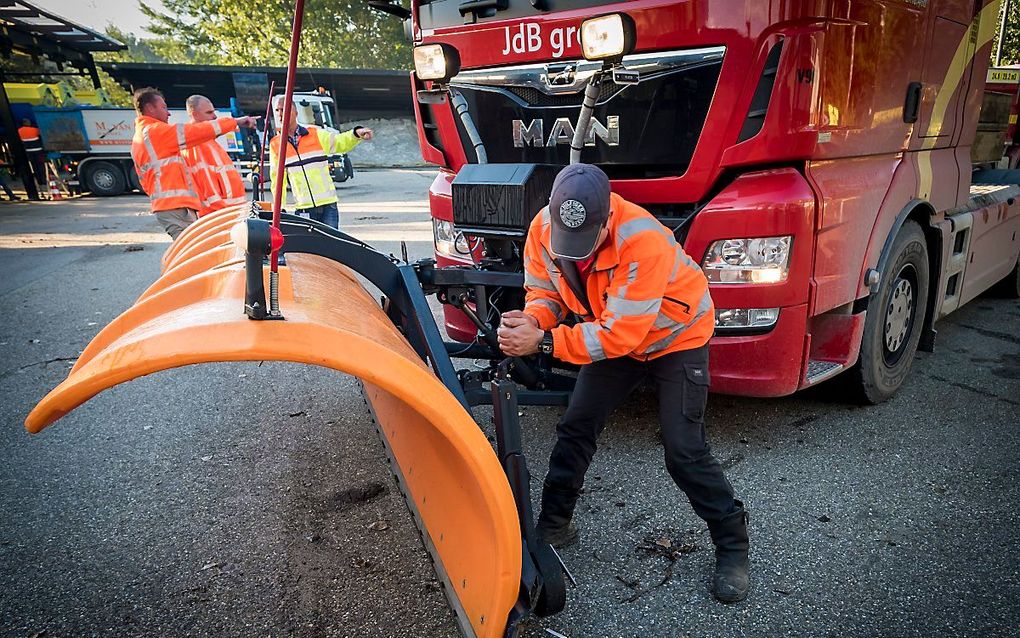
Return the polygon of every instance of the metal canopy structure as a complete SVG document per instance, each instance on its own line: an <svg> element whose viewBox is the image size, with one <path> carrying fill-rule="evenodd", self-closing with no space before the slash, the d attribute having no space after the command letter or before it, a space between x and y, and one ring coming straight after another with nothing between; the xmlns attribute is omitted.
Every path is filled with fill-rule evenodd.
<svg viewBox="0 0 1020 638"><path fill-rule="evenodd" d="M112 52L128 48L118 41L21 0L0 0L0 53L6 58L12 57L15 52L29 56L36 61L44 57L60 65L61 69L66 65L76 69L77 74L89 76L95 88L100 88L100 80L93 56L94 52ZM39 199L38 188L26 153L17 131L6 90L0 92L0 118L14 163L14 167L24 183L29 199ZM5 72L0 68L0 84L7 80L6 76L43 75L47 74Z"/></svg>
<svg viewBox="0 0 1020 638"><path fill-rule="evenodd" d="M22 0L0 0L0 19L17 30L25 33L43 36L50 42L66 46L83 53L106 52L120 51L126 46L116 40L39 8Z"/></svg>

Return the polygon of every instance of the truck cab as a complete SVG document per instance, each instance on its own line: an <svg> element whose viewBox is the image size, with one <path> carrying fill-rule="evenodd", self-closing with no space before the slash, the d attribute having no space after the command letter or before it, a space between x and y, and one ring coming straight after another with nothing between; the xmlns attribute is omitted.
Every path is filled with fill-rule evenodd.
<svg viewBox="0 0 1020 638"><path fill-rule="evenodd" d="M503 269L519 268L519 243L535 210L521 212L513 224L483 208L456 204L464 167L483 164L565 166L585 91L594 74L614 72L601 82L579 160L604 168L616 193L648 209L669 228L707 275L717 310L711 373L715 391L754 396L783 396L843 373L861 399L876 403L892 395L905 378L915 351L934 347L936 320L1002 278L1016 277L1020 224L1014 175L975 174L971 159L999 2L964 0L865 0L835 3L717 0L607 2L574 0L475 2L412 2L410 31L418 48L439 44L456 72L448 78L424 79L420 68L412 78L423 158L441 167L430 191L438 264ZM587 58L585 36L595 20L618 15L632 30L628 51L613 63ZM472 341L477 331L456 308L446 307L446 329L453 339ZM510 190L527 185L490 184L489 201L511 201Z"/></svg>

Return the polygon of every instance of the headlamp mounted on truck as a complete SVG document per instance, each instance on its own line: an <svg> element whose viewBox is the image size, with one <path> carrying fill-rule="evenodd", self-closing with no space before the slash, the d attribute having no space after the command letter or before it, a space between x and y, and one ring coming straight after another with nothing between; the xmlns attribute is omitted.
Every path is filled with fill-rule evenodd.
<svg viewBox="0 0 1020 638"><path fill-rule="evenodd" d="M624 56L633 51L636 39L636 29L632 18L625 14L617 13L593 18L583 21L581 27L581 47L583 56L588 60L595 61L620 62Z"/></svg>
<svg viewBox="0 0 1020 638"><path fill-rule="evenodd" d="M458 51L453 47L447 44L429 44L416 47L413 52L414 65L417 76L422 80L428 80L446 83L460 71L460 57Z"/></svg>

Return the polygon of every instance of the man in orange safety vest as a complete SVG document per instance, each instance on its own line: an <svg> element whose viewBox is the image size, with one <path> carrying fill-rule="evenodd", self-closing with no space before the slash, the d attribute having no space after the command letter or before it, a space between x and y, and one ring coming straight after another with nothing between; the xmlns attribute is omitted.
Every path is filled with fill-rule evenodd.
<svg viewBox="0 0 1020 638"><path fill-rule="evenodd" d="M708 343L714 332L715 313L706 277L665 226L644 209L611 192L609 178L597 166L578 164L566 167L555 179L549 204L531 222L524 253L526 302L523 311L504 312L498 334L502 352L513 357L541 352L581 368L567 410L557 426L557 435L544 484L537 530L546 542L558 547L574 542L579 534L571 518L607 416L645 379L656 382L659 393L659 415L667 472L687 496L696 513L706 521L717 551L713 593L722 603L742 600L748 592L748 540L745 511L706 441L704 417L709 385Z"/></svg>
<svg viewBox="0 0 1020 638"><path fill-rule="evenodd" d="M224 147L216 139L185 149L181 152L191 170L200 201L199 217L220 209L243 203L247 200L243 180ZM217 117L215 107L209 99L201 95L191 95L185 103L192 123L214 121Z"/></svg>

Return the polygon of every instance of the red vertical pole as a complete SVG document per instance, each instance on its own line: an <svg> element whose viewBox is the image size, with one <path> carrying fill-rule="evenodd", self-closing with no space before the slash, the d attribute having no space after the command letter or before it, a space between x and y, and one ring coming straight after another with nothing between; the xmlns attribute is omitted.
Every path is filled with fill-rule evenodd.
<svg viewBox="0 0 1020 638"><path fill-rule="evenodd" d="M278 178L274 184L273 218L271 223L274 227L279 228L282 205L283 185L285 178L284 169L288 146L289 124L293 106L293 95L304 5L304 0L296 0L295 10L284 97L284 106L281 130L279 134L281 138L280 149L276 174ZM278 251L274 250L271 255L270 264L272 273L278 272Z"/></svg>

